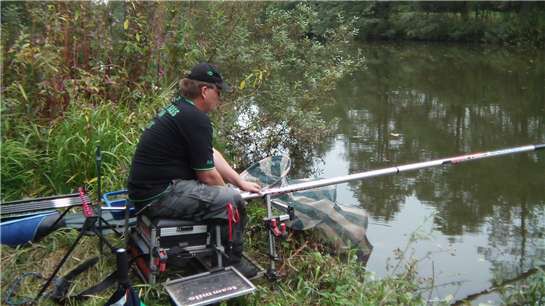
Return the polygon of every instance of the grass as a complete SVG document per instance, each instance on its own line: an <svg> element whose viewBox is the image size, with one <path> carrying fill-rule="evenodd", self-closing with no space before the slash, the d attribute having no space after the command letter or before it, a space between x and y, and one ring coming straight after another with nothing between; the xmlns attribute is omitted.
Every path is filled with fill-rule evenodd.
<svg viewBox="0 0 545 306"><path fill-rule="evenodd" d="M278 264L278 270L281 276L277 282L270 282L263 278L256 283L258 289L255 294L237 299L233 303L256 305L351 305L399 304L425 304L417 290L419 282L413 272L403 273L397 276L380 280L375 279L358 260L354 249L346 254L334 254L327 244L321 243L313 234L303 233L292 233L286 240L279 243L279 254L284 260ZM44 277L48 277L79 233L75 230L60 230L49 235L40 242L13 249L2 245L2 292L4 296L13 282L25 272L40 272ZM266 213L262 205L252 202L249 207L250 222L246 233L247 251L265 268L268 264L268 257L265 253L266 247L266 232L260 221ZM77 280L70 292L74 294L96 283L114 270L115 257L107 251L97 266L82 274ZM97 238L93 236L84 236L59 274L63 275L85 260L98 255ZM169 305L168 297L160 285L151 286L141 284L137 279L133 278L134 285L147 305ZM23 282L14 299L19 300L35 296L45 280L29 278ZM102 305L111 294L111 290L78 304L85 305ZM108 238L119 246L123 243L113 235ZM42 305L54 305L52 301L44 299Z"/></svg>
<svg viewBox="0 0 545 306"><path fill-rule="evenodd" d="M2 274L1 278L2 298L4 303L8 290L13 284L15 280L25 272L35 272L40 274L45 278L50 276L61 259L75 240L78 234L77 230L61 230L48 235L43 241L25 246L20 246L14 249L3 246L1 250L2 266ZM114 270L115 261L110 257L102 257L97 264L76 278L74 285L70 289L69 294L75 294L101 280ZM99 255L96 238L92 236L84 236L65 264L57 275L62 276L85 260ZM13 302L34 298L46 280L34 277L28 277L23 280L20 286L11 298ZM103 305L107 299L114 291L111 290L84 303L86 305ZM39 305L55 305L52 300L43 299Z"/></svg>
<svg viewBox="0 0 545 306"><path fill-rule="evenodd" d="M319 243L311 242L309 235L292 235L287 242L282 244L282 254L285 259L278 267L282 276L279 281L271 283L264 279L257 283L258 289L256 294L237 299L239 304L262 305L344 305L348 304L369 305L379 303L423 304L420 295L414 293L416 283L407 275L402 278L395 278L384 280L375 280L357 260L355 254L329 255L324 247ZM42 242L14 249L2 247L2 293L6 293L10 285L24 272L38 272L45 276L49 276L60 259L75 240L77 235L76 230L63 230L54 233L45 238ZM98 265L79 277L71 290L72 294L92 285L113 271L115 258L107 252L105 257ZM62 275L87 258L98 255L97 238L86 235L58 275ZM147 305L169 305L167 295L160 286L139 285L138 281L134 279L135 287L139 292ZM27 279L18 290L16 300L35 296L44 280ZM112 289L80 304L85 305L102 305L112 293ZM264 267L268 263L267 258L263 256L256 256ZM255 254L263 250L250 247L249 252ZM45 299L43 305L54 305L51 301Z"/></svg>
<svg viewBox="0 0 545 306"><path fill-rule="evenodd" d="M279 255L284 259L276 266L281 277L277 282L271 282L264 278L256 280L257 291L253 294L230 301L228 305L426 305L427 291L430 287L430 280L419 277L415 271L418 263L409 253L407 248L395 254L395 260L400 262L389 276L379 279L363 265L357 258L355 248L343 254L337 254L328 244L321 241L311 232L292 232L285 241L278 244ZM79 233L75 230L58 230L39 242L13 249L2 245L1 252L2 271L1 278L3 299L13 282L25 272L40 272L44 277L48 277ZM543 302L545 295L545 272L541 269L528 278L516 283L510 283L498 289L506 305L538 305ZM260 221L265 214L263 206L253 203L249 210L250 221L246 233L247 251L263 268L268 266L266 231ZM114 270L115 257L107 250L97 265L79 276L69 292L75 294L95 284ZM59 274L63 275L83 261L99 254L97 246L98 240L95 236L84 236ZM168 295L160 285L151 286L142 283L133 275L133 286L147 305L169 305ZM19 300L35 296L43 283L43 279L28 278L23 281L14 299ZM70 301L68 305L103 305L113 292L113 288L83 302ZM107 239L118 246L123 246L122 241L111 234ZM433 305L448 305L451 300L435 301ZM50 299L44 299L40 305L55 305ZM420 239L418 234L414 234L410 243L414 244Z"/></svg>

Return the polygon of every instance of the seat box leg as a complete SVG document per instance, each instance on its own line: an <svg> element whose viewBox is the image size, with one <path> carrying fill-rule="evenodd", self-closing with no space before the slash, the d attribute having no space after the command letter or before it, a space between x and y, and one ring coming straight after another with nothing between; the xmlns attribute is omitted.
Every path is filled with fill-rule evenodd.
<svg viewBox="0 0 545 306"><path fill-rule="evenodd" d="M158 239L157 234L157 228L153 227L151 229L149 252L149 264L150 270L149 283L154 285L157 279L157 275L159 271L159 266L155 265L156 259L156 255L154 251L158 246L157 243Z"/></svg>

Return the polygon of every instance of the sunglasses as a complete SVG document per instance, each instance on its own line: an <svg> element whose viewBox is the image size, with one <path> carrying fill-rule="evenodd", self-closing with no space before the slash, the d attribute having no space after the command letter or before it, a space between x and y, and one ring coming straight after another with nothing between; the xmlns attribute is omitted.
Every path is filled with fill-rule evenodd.
<svg viewBox="0 0 545 306"><path fill-rule="evenodd" d="M221 98L221 90L216 86L208 86L206 87L211 88L215 90L219 98L220 96Z"/></svg>

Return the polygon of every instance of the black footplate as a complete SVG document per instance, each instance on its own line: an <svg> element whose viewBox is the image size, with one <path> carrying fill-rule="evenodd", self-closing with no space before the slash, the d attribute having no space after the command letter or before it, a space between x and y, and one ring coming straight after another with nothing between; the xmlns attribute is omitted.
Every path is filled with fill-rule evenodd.
<svg viewBox="0 0 545 306"><path fill-rule="evenodd" d="M234 267L230 266L217 271L207 272L166 282L163 285L171 298L175 305L206 305L216 303L236 297L248 294L256 290L255 286L237 270Z"/></svg>

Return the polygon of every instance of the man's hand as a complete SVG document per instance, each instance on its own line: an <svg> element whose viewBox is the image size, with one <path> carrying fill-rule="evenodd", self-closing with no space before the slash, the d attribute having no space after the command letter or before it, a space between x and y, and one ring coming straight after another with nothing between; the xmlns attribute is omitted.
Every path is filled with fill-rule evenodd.
<svg viewBox="0 0 545 306"><path fill-rule="evenodd" d="M224 180L236 186L244 191L255 193L259 193L261 189L260 185L256 183L244 180L240 176L227 162L218 150L213 149L214 153L214 163L217 171Z"/></svg>
<svg viewBox="0 0 545 306"><path fill-rule="evenodd" d="M241 190L254 193L259 193L261 190L261 186L258 184L253 182L242 180L239 184L238 186Z"/></svg>

